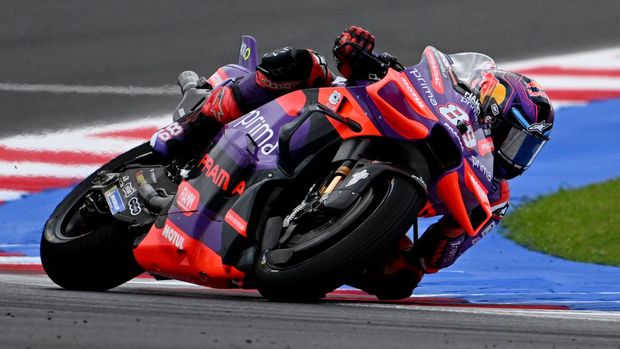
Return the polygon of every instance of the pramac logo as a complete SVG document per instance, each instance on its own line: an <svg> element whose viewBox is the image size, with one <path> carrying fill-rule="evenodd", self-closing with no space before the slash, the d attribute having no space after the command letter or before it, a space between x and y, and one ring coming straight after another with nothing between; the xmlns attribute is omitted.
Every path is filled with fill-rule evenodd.
<svg viewBox="0 0 620 349"><path fill-rule="evenodd" d="M223 190L228 191L231 177L228 171L216 164L213 159L209 154L206 154L201 160L198 164L198 167L201 168L206 177L210 179L213 183ZM242 194L245 188L245 181L240 181L234 188L231 192L231 194Z"/></svg>

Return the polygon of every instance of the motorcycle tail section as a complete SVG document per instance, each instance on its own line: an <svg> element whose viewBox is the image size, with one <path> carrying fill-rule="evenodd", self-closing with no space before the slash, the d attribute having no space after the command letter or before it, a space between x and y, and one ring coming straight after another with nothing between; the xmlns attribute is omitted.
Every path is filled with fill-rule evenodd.
<svg viewBox="0 0 620 349"><path fill-rule="evenodd" d="M243 35L238 60L238 65L242 66L250 71L255 71L258 64L258 57L257 44L255 39L251 36Z"/></svg>

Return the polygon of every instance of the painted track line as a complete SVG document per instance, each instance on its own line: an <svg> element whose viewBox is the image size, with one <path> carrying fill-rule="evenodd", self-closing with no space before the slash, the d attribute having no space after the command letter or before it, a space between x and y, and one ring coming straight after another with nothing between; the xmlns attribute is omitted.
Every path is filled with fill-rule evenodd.
<svg viewBox="0 0 620 349"><path fill-rule="evenodd" d="M98 95L103 94L141 96L156 96L179 95L179 88L175 85L166 85L158 87L119 86L99 86L77 85L53 84L38 84L16 83L0 83L0 91L11 92L42 92L53 93L94 94Z"/></svg>
<svg viewBox="0 0 620 349"><path fill-rule="evenodd" d="M576 311L570 310L538 309L525 309L485 307L477 307L475 306L469 307L419 306L373 303L346 303L347 306L353 306L373 308L381 308L402 309L412 311L422 308L437 311L453 313L482 314L513 316L520 316L530 318L547 318L573 320L578 319L591 321L620 322L620 312L604 311L594 311L580 310Z"/></svg>

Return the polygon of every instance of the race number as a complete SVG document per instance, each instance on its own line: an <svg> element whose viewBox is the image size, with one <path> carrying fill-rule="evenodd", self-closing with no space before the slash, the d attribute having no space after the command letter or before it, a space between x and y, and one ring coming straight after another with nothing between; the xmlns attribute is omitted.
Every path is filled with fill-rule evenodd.
<svg viewBox="0 0 620 349"><path fill-rule="evenodd" d="M183 129L181 125L177 122L174 122L158 132L158 137L161 141L165 142L183 133Z"/></svg>
<svg viewBox="0 0 620 349"><path fill-rule="evenodd" d="M444 106L439 107L439 111L443 117L447 119L450 123L456 127L461 123L467 126L466 132L462 133L462 138L466 147L469 149L475 148L477 144L475 134L470 122L468 114L460 107L451 103Z"/></svg>

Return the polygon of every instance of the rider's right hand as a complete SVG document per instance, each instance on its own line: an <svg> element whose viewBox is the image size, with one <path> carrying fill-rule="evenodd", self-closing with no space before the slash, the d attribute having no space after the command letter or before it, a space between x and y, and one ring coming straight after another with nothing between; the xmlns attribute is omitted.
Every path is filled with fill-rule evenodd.
<svg viewBox="0 0 620 349"><path fill-rule="evenodd" d="M363 28L356 26L351 26L336 38L333 49L333 53L337 64L337 68L344 77L348 79L354 78L359 72L355 71L360 67L360 63L364 61L367 55L372 55L375 43L374 36L368 31Z"/></svg>

